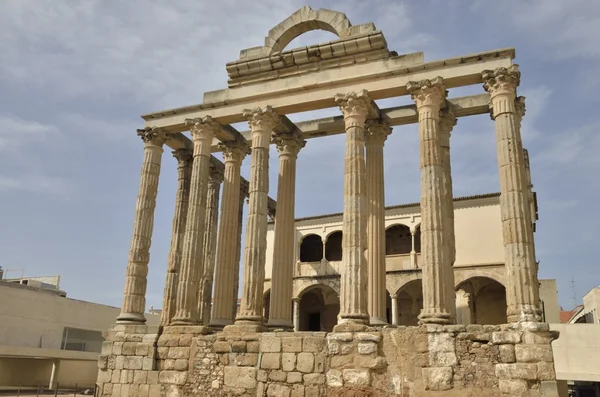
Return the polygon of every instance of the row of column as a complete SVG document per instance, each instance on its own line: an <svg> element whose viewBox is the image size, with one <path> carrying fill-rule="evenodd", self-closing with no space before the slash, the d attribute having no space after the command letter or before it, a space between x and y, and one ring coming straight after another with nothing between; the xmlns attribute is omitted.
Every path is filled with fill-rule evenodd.
<svg viewBox="0 0 600 397"><path fill-rule="evenodd" d="M186 151L176 151L179 178L162 320L163 325L209 324L215 328L231 325L237 301L237 284L240 244L241 222L240 168L243 158L251 151L249 195L241 305L234 324L261 328L266 256L269 147L273 136L279 152L279 172L269 327L293 329L292 314L298 315L297 301L291 310L295 235L294 218L296 158L305 143L296 133L274 133L281 120L273 109L267 107L244 112L252 132L250 150L244 142L228 142L221 145L225 160L224 175L209 172L210 150L213 138L221 126L209 117L188 121L193 138L193 158ZM344 117L346 131L341 285L339 323L385 325L385 252L383 147L390 128L372 115L378 112L367 91L335 96ZM453 265L455 258L454 223L449 138L456 119L446 99L446 91L442 77L408 83L406 88L417 105L419 124L421 187L421 234L423 285L423 309L419 317L422 323L451 324L456 318ZM520 123L523 112L516 112L523 100L515 101L520 74L515 66L483 72L484 88L490 93L492 116L495 122L501 191L500 199L506 260L508 321L539 321L537 277L533 248L532 213L530 206L529 183L520 134ZM144 158L126 279L124 303L117 322L144 322L146 280L161 157L167 136L157 128L138 131L145 143ZM224 185L221 213L217 215L221 179ZM213 272L215 289L210 313Z"/></svg>

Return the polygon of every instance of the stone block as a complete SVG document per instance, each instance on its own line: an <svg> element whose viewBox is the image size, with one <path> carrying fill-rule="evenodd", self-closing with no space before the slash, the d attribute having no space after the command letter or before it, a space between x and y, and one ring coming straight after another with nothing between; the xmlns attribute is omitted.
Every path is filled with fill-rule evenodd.
<svg viewBox="0 0 600 397"><path fill-rule="evenodd" d="M377 344L373 342L360 342L357 349L359 354L366 355L372 354L377 352Z"/></svg>
<svg viewBox="0 0 600 397"><path fill-rule="evenodd" d="M124 355L135 355L136 353L136 351L137 343L133 342L124 342L122 346L122 349L121 354Z"/></svg>
<svg viewBox="0 0 600 397"><path fill-rule="evenodd" d="M365 369L344 369L342 372L344 384L347 386L369 386L371 381L371 377L369 371Z"/></svg>
<svg viewBox="0 0 600 397"><path fill-rule="evenodd" d="M331 387L342 387L343 385L343 375L341 370L335 369L329 369L326 375L326 381L328 386Z"/></svg>
<svg viewBox="0 0 600 397"><path fill-rule="evenodd" d="M153 370L154 368L154 359L149 357L143 357L142 360L142 370Z"/></svg>
<svg viewBox="0 0 600 397"><path fill-rule="evenodd" d="M189 359L190 352L190 348L188 347L170 347L168 353L167 358L174 359Z"/></svg>
<svg viewBox="0 0 600 397"><path fill-rule="evenodd" d="M429 365L438 367L442 367L453 366L459 363L456 354L453 352L449 352L433 350L430 350L429 355Z"/></svg>
<svg viewBox="0 0 600 397"><path fill-rule="evenodd" d="M187 347L191 346L192 340L192 335L186 334L179 336L179 340L178 345L181 347Z"/></svg>
<svg viewBox="0 0 600 397"><path fill-rule="evenodd" d="M340 355L347 355L352 353L354 349L354 345L351 343L345 343L341 345Z"/></svg>
<svg viewBox="0 0 600 397"><path fill-rule="evenodd" d="M147 371L139 370L134 370L133 381L133 383L139 384L143 384L147 383L148 373Z"/></svg>
<svg viewBox="0 0 600 397"><path fill-rule="evenodd" d="M123 384L128 383L129 374L129 370L120 370L120 377L118 382L116 383L121 383Z"/></svg>
<svg viewBox="0 0 600 397"><path fill-rule="evenodd" d="M325 369L326 355L324 354L315 354L314 357L314 367L313 372L319 373L323 373Z"/></svg>
<svg viewBox="0 0 600 397"><path fill-rule="evenodd" d="M113 342L105 341L103 343L102 341L101 354L104 355L109 355L113 353Z"/></svg>
<svg viewBox="0 0 600 397"><path fill-rule="evenodd" d="M141 370L143 365L143 357L137 356L125 356L124 359L124 367L125 369L136 370L136 369Z"/></svg>
<svg viewBox="0 0 600 397"><path fill-rule="evenodd" d="M295 369L296 361L296 354L294 353L282 353L282 369L285 371L292 371Z"/></svg>
<svg viewBox="0 0 600 397"><path fill-rule="evenodd" d="M123 370L113 370L111 379L111 383L115 384L120 383L121 375L121 371Z"/></svg>
<svg viewBox="0 0 600 397"><path fill-rule="evenodd" d="M224 385L231 387L236 387L249 389L257 387L257 379L256 381L257 369L254 367L224 367Z"/></svg>
<svg viewBox="0 0 600 397"><path fill-rule="evenodd" d="M341 352L341 348L339 343L336 341L328 341L327 347L328 345L328 351L330 355L335 355L340 353Z"/></svg>
<svg viewBox="0 0 600 397"><path fill-rule="evenodd" d="M184 385L187 380L188 372L174 371L168 370L170 371L159 371L159 383L169 384L174 385ZM239 368L237 367L230 367L232 368Z"/></svg>
<svg viewBox="0 0 600 397"><path fill-rule="evenodd" d="M303 338L303 343L302 352L310 352L315 353L323 351L326 341L325 337L308 336Z"/></svg>
<svg viewBox="0 0 600 397"><path fill-rule="evenodd" d="M159 376L159 371L148 371L148 378L147 380L150 385L154 385L158 384Z"/></svg>
<svg viewBox="0 0 600 397"><path fill-rule="evenodd" d="M160 359L166 359L168 355L169 351L169 348L167 347L158 347L157 350L157 357Z"/></svg>
<svg viewBox="0 0 600 397"><path fill-rule="evenodd" d="M290 397L305 397L305 388L303 385L299 384L293 384L291 392Z"/></svg>
<svg viewBox="0 0 600 397"><path fill-rule="evenodd" d="M355 356L353 362L356 367L374 369L381 369L387 367L387 360L383 357L361 356Z"/></svg>
<svg viewBox="0 0 600 397"><path fill-rule="evenodd" d="M500 362L505 363L512 363L516 362L515 349L515 345L510 344L506 344L504 345L500 345L499 348L499 356Z"/></svg>
<svg viewBox="0 0 600 397"><path fill-rule="evenodd" d="M483 332L483 326L481 325L475 324L471 324L466 326L466 332L471 333L478 333Z"/></svg>
<svg viewBox="0 0 600 397"><path fill-rule="evenodd" d="M539 345L537 344L519 344L515 346L515 354L517 362L553 362L553 354L552 349L550 344Z"/></svg>
<svg viewBox="0 0 600 397"><path fill-rule="evenodd" d="M113 388L112 395L111 397L121 397L121 393L122 385L117 383L118 384L113 384Z"/></svg>
<svg viewBox="0 0 600 397"><path fill-rule="evenodd" d="M112 371L114 371L109 369L107 370L103 370L99 371L97 380L99 384L100 383L108 383L111 381L112 375Z"/></svg>
<svg viewBox="0 0 600 397"><path fill-rule="evenodd" d="M524 331L522 335L522 339L523 343L528 344L549 344L555 339L550 332L543 332L533 333L535 332Z"/></svg>
<svg viewBox="0 0 600 397"><path fill-rule="evenodd" d="M141 343L140 343L136 345L135 350L135 355L142 356L148 355L149 351L149 346L145 344Z"/></svg>
<svg viewBox="0 0 600 397"><path fill-rule="evenodd" d="M246 348L246 342L244 341L233 341L231 344L231 351L235 353L244 353L247 351Z"/></svg>
<svg viewBox="0 0 600 397"><path fill-rule="evenodd" d="M444 391L449 390L453 388L453 371L452 367L431 367L427 368L422 368L422 374L424 379L425 385L426 390L439 391Z"/></svg>
<svg viewBox="0 0 600 397"><path fill-rule="evenodd" d="M537 379L541 380L542 381L552 381L556 380L556 377L554 365L552 362L538 362L537 365Z"/></svg>
<svg viewBox="0 0 600 397"><path fill-rule="evenodd" d="M148 397L161 397L161 386L157 384L152 384L154 385L149 385L149 392Z"/></svg>
<svg viewBox="0 0 600 397"><path fill-rule="evenodd" d="M260 352L267 353L277 353L281 352L281 338L266 335L262 335L260 342Z"/></svg>
<svg viewBox="0 0 600 397"><path fill-rule="evenodd" d="M349 332L341 332L339 333L331 333L327 335L327 340L330 341L330 340L342 342L351 342L353 339L353 334Z"/></svg>
<svg viewBox="0 0 600 397"><path fill-rule="evenodd" d="M267 371L263 370L258 370L257 373L257 380L260 382L267 382Z"/></svg>
<svg viewBox="0 0 600 397"><path fill-rule="evenodd" d="M291 390L290 386L279 384L278 384L272 383L274 384L269 384L267 388L267 397L289 397L290 395Z"/></svg>
<svg viewBox="0 0 600 397"><path fill-rule="evenodd" d="M382 338L381 333L377 332L366 333L364 332L359 332L354 335L354 338L359 341L365 341L378 343L380 342Z"/></svg>
<svg viewBox="0 0 600 397"><path fill-rule="evenodd" d="M517 363L507 364L501 363L503 364L497 364L495 368L495 372L496 376L500 379L513 379L536 380L537 378L537 368L536 364L522 363Z"/></svg>
<svg viewBox="0 0 600 397"><path fill-rule="evenodd" d="M529 389L527 381L520 379L500 379L499 382L499 390L504 393L510 396L520 396L524 393L526 393Z"/></svg>
<svg viewBox="0 0 600 397"><path fill-rule="evenodd" d="M104 384L102 388L102 395L112 396L113 392L113 384L109 383L105 384Z"/></svg>
<svg viewBox="0 0 600 397"><path fill-rule="evenodd" d="M260 342L256 341L248 341L246 345L246 351L249 353L258 353L260 350Z"/></svg>
<svg viewBox="0 0 600 397"><path fill-rule="evenodd" d="M455 352L455 338L449 333L434 333L432 334L428 334L428 348L429 352L435 351L436 352Z"/></svg>
<svg viewBox="0 0 600 397"><path fill-rule="evenodd" d="M258 353L242 353L238 354L232 353L229 356L229 362L234 364L238 366L256 366L258 361Z"/></svg>
<svg viewBox="0 0 600 397"><path fill-rule="evenodd" d="M559 397L558 387L556 381L543 381L541 382L540 383L540 390L542 397Z"/></svg>
<svg viewBox="0 0 600 397"><path fill-rule="evenodd" d="M306 385L316 384L318 385L325 384L326 380L325 375L323 374L317 374L314 373L310 374L305 374L303 378L305 386Z"/></svg>
<svg viewBox="0 0 600 397"><path fill-rule="evenodd" d="M498 331L492 333L492 343L497 344L516 344L521 342L521 333L513 331Z"/></svg>
<svg viewBox="0 0 600 397"><path fill-rule="evenodd" d="M102 353L98 358L98 369L103 370L109 369L108 368L108 358L110 358L106 355L102 355Z"/></svg>
<svg viewBox="0 0 600 397"><path fill-rule="evenodd" d="M227 353L231 352L231 346L229 342L225 341L217 341L213 344L213 348L216 354L217 353ZM160 347L159 349L159 354L160 352Z"/></svg>
<svg viewBox="0 0 600 397"><path fill-rule="evenodd" d="M322 393L321 386L317 385L308 385L306 386L305 387L305 393L304 397L322 397L324 394L324 389Z"/></svg>
<svg viewBox="0 0 600 397"><path fill-rule="evenodd" d="M187 359L176 359L174 363L174 369L180 371L186 371L188 370L189 362Z"/></svg>
<svg viewBox="0 0 600 397"><path fill-rule="evenodd" d="M264 369L280 369L281 353L264 353L262 356L261 365L260 367Z"/></svg>
<svg viewBox="0 0 600 397"><path fill-rule="evenodd" d="M276 382L286 382L287 378L287 373L283 371L279 370L274 370L276 371L271 371L269 374L269 380Z"/></svg>
<svg viewBox="0 0 600 397"><path fill-rule="evenodd" d="M285 352L293 352L297 353L302 351L302 338L300 337L284 337L286 338L282 338L282 351Z"/></svg>
<svg viewBox="0 0 600 397"><path fill-rule="evenodd" d="M122 347L124 342L113 342L112 353L118 356L122 354Z"/></svg>
<svg viewBox="0 0 600 397"><path fill-rule="evenodd" d="M310 353L303 352L298 354L297 359L296 367L298 371L305 373L309 373L313 371L314 365L314 354Z"/></svg>
<svg viewBox="0 0 600 397"><path fill-rule="evenodd" d="M290 372L288 373L287 374L287 383L301 383L302 381L302 373L298 372Z"/></svg>

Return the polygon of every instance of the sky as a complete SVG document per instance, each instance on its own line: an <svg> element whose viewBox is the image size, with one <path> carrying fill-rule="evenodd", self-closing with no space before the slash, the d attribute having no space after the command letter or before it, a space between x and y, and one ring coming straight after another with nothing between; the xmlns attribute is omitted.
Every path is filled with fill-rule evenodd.
<svg viewBox="0 0 600 397"><path fill-rule="evenodd" d="M522 77L518 93L526 97L527 109L522 128L524 146L529 150L534 188L538 195L540 217L535 238L541 278L556 278L560 304L566 309L578 304L587 291L600 284L600 226L597 199L600 193L600 103L598 93L600 85L600 2L587 0L421 1L346 0L301 2L294 0L232 1L175 0L167 1L134 0L0 0L0 266L8 270L7 277L61 275L61 286L70 297L117 306L121 304L143 149L135 130L144 126L140 114L202 102L203 92L226 88L226 62L238 60L240 50L262 45L269 30L304 5L344 12L354 25L372 22L384 33L389 48L400 54L421 51L428 61L514 46ZM310 140L298 158L296 217L342 211L344 136ZM499 191L494 126L487 114L460 119L452 134L452 166L455 197ZM417 125L395 127L385 146L386 205L419 202L419 173ZM176 161L165 149L156 212L148 281L147 306L161 307L176 188ZM337 39L331 32L311 31L295 39L287 49ZM270 166L270 196L276 198L277 155L272 147ZM340 114L338 108L310 114L289 115L293 121ZM450 97L483 93L481 86L450 90ZM409 97L377 102L384 107L410 103ZM247 157L241 173L248 178L250 161Z"/></svg>

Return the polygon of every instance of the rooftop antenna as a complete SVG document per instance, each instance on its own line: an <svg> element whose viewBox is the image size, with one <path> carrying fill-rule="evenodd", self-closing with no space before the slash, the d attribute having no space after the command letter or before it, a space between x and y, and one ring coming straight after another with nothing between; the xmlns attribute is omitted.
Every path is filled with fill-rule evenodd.
<svg viewBox="0 0 600 397"><path fill-rule="evenodd" d="M577 297L575 285L576 281L575 283L574 279L572 275L572 280L570 281L572 292L572 307L574 310L577 305Z"/></svg>

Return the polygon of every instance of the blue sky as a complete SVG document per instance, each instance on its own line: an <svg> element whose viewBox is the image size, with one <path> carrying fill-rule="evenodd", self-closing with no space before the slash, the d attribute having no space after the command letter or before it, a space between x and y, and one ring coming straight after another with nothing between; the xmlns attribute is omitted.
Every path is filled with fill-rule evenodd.
<svg viewBox="0 0 600 397"><path fill-rule="evenodd" d="M0 267L24 270L26 276L62 274L61 285L71 297L120 306L142 156L142 144L135 131L143 125L140 114L202 102L203 92L227 87L225 63L237 59L241 49L262 45L267 31L306 3L293 0L268 0L259 2L176 0L168 2L133 0L126 1L1 0L0 9ZM575 282L578 302L590 288L600 285L599 251L600 233L597 200L600 190L600 125L598 93L600 86L600 2L587 0L423 1L337 1L308 2L313 9L324 8L345 12L353 24L372 22L385 33L389 49L402 53L423 51L427 61L514 46L523 77L518 93L528 98L522 132L524 143L530 152L534 188L538 193L540 217L536 239L541 278L557 278L560 303L566 308L572 306L571 277ZM310 141L299 154L296 216L342 211L343 135ZM459 120L452 137L452 164L455 196L499 191L493 124L487 114ZM386 204L419 201L417 126L396 127L385 145ZM153 237L147 299L148 305L161 306L176 186L176 161L165 150ZM331 33L316 31L297 38L288 48L335 39ZM277 159L272 149L270 196L276 197ZM484 92L480 86L450 91L450 97ZM338 113L332 109L314 114L293 115L293 121ZM379 103L385 107L409 102L407 97ZM248 159L241 172L248 177ZM11 270L8 276L17 276L21 271Z"/></svg>

